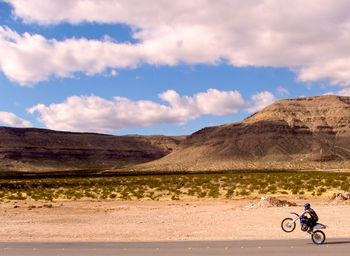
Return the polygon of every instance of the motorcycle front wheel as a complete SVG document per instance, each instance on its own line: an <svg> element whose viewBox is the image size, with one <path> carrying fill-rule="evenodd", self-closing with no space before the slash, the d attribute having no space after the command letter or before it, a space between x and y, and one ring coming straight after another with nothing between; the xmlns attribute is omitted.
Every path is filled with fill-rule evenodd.
<svg viewBox="0 0 350 256"><path fill-rule="evenodd" d="M282 220L281 225L282 230L286 232L291 232L295 229L296 225L296 224L294 221L292 224L293 219L291 218L286 218Z"/></svg>
<svg viewBox="0 0 350 256"><path fill-rule="evenodd" d="M312 237L311 235L312 241L316 244L323 244L326 238L325 233L320 230L316 230L318 231L313 232Z"/></svg>

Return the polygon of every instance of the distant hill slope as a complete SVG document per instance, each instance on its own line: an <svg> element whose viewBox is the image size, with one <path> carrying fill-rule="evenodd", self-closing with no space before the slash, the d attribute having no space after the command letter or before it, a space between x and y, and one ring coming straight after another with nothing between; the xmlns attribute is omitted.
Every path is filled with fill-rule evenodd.
<svg viewBox="0 0 350 256"><path fill-rule="evenodd" d="M180 149L156 161L140 165L139 168L154 170L221 170L244 169L278 169L337 168L350 168L350 97L328 96L321 96L281 100L276 102L257 113L240 122L214 127L205 128L187 137L182 144Z"/></svg>
<svg viewBox="0 0 350 256"><path fill-rule="evenodd" d="M160 158L175 150L182 139L181 137L152 136L141 136L137 135L119 136L106 135L89 133L80 133L62 132L43 129L27 128L18 128L0 127L0 170L5 171L15 170L16 171L39 171L62 170L72 170L82 168L101 168L118 167L145 162Z"/></svg>

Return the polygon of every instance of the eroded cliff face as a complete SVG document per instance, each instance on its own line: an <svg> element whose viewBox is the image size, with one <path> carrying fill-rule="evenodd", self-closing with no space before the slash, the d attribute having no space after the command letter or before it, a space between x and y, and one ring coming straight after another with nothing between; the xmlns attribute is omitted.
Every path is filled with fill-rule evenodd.
<svg viewBox="0 0 350 256"><path fill-rule="evenodd" d="M197 132L190 136L185 142L186 147L197 146L201 143L212 148L220 157L245 158L268 157L272 159L277 158L285 159L294 158L297 154L301 159L306 158L322 161L350 159L350 97L329 96L323 96L302 98L283 100L278 101L262 110L262 111L251 116L241 122L216 127L206 128Z"/></svg>
<svg viewBox="0 0 350 256"><path fill-rule="evenodd" d="M37 129L0 127L0 168L3 170L23 170L27 171L36 170L58 170L84 168L94 168L117 167L154 160L162 157L168 154L177 148L180 140L176 138L163 136L116 136L88 133L77 133L63 132L41 129Z"/></svg>
<svg viewBox="0 0 350 256"><path fill-rule="evenodd" d="M333 160L350 160L350 97L344 97L330 95L324 96L302 98L279 101L267 107L262 111L244 120L244 123L254 125L268 121L274 123L284 123L290 130L291 134L295 133L294 137L282 134L277 132L278 137L274 141L278 142L283 141L283 137L288 137L287 143L280 149L295 154L304 154L314 160L326 161Z"/></svg>
<svg viewBox="0 0 350 256"><path fill-rule="evenodd" d="M262 110L262 111L244 120L245 123L255 123L261 121L284 121L291 127L297 129L301 127L305 127L314 133L323 132L333 132L338 134L350 131L350 97L345 97L330 95L324 95L326 96L321 96L301 98L282 100L278 101Z"/></svg>

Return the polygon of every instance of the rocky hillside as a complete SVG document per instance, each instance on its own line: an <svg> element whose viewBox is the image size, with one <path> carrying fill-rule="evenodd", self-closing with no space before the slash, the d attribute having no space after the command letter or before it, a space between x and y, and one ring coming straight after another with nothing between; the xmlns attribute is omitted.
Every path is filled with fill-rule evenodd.
<svg viewBox="0 0 350 256"><path fill-rule="evenodd" d="M142 166L141 168L179 170L219 170L242 169L302 169L313 168L350 168L350 97L328 96L322 96L280 100L240 122L214 127L205 128L187 137L180 150L176 151L157 161Z"/></svg>
<svg viewBox="0 0 350 256"><path fill-rule="evenodd" d="M0 169L3 171L15 170L16 171L37 171L60 170L72 170L82 168L110 168L151 161L162 157L168 154L177 148L182 138L159 136L116 136L88 133L80 133L62 132L43 129L37 129L0 127Z"/></svg>

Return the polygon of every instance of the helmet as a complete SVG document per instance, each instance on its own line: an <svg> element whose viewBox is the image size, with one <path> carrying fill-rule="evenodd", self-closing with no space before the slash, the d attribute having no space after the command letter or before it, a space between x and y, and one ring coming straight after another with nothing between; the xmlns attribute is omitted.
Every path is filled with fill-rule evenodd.
<svg viewBox="0 0 350 256"><path fill-rule="evenodd" d="M306 210L310 209L310 204L309 203L305 203L304 205L305 209Z"/></svg>

